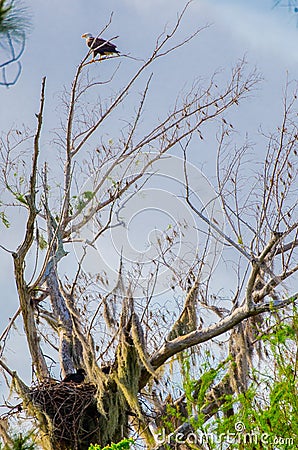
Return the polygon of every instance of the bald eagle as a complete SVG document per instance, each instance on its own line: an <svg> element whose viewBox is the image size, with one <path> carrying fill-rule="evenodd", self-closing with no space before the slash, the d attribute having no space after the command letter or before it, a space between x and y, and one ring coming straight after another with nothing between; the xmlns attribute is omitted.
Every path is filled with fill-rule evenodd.
<svg viewBox="0 0 298 450"><path fill-rule="evenodd" d="M105 55L117 54L121 53L116 49L116 46L110 42L105 40L101 38L94 38L90 33L86 33L82 35L82 38L85 38L87 46L93 50L93 60L98 53L100 56L100 58Z"/></svg>
<svg viewBox="0 0 298 450"><path fill-rule="evenodd" d="M62 381L62 382L67 383L73 382L76 383L81 383L84 381L86 372L85 371L85 370L81 368L77 370L78 371L74 374L68 374Z"/></svg>

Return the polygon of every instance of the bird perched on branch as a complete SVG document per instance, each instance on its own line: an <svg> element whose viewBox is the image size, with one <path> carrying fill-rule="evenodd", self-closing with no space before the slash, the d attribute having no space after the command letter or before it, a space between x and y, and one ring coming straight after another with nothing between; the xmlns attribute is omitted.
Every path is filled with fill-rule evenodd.
<svg viewBox="0 0 298 450"><path fill-rule="evenodd" d="M120 53L116 48L116 46L110 42L101 38L95 37L93 37L90 33L86 33L81 36L86 39L86 43L89 48L93 50L93 59L94 61L96 55L99 54L101 59L102 56L111 55Z"/></svg>
<svg viewBox="0 0 298 450"><path fill-rule="evenodd" d="M78 384L83 382L85 378L86 373L84 369L81 368L77 370L78 371L74 374L68 374L62 381L62 382L69 383L71 382L76 383Z"/></svg>

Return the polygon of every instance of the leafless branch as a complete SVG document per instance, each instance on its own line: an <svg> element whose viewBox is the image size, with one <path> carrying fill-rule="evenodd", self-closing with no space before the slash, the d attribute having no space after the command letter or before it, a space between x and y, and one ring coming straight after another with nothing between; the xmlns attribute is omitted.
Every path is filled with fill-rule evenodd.
<svg viewBox="0 0 298 450"><path fill-rule="evenodd" d="M24 239L14 255L14 264L15 276L21 309L26 333L33 364L39 377L43 377L48 375L47 365L40 347L37 331L34 318L34 314L30 302L30 293L26 284L24 271L25 269L25 258L31 247L34 237L35 222L38 212L36 205L36 182L38 166L39 144L43 120L43 115L45 96L45 85L46 79L43 77L41 89L40 108L37 117L37 128L34 140L34 147L31 173L29 183L29 193L26 197L28 212L28 217L26 227L26 231Z"/></svg>
<svg viewBox="0 0 298 450"><path fill-rule="evenodd" d="M246 306L242 306L235 309L229 316L210 326L205 329L200 330L196 330L184 336L181 336L171 341L166 342L150 359L151 365L156 369L172 356L192 346L205 342L230 330L236 325L246 319L262 313L281 309L297 301L298 297L298 293L295 293L294 295L286 299L273 301L267 301L260 305L256 306L249 311Z"/></svg>

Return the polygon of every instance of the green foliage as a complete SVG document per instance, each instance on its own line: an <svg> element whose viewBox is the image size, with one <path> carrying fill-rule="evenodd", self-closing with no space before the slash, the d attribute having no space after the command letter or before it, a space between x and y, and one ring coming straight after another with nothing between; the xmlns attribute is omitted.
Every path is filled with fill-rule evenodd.
<svg viewBox="0 0 298 450"><path fill-rule="evenodd" d="M0 219L3 224L6 228L9 228L10 227L10 223L8 219L7 218L6 214L2 211L0 213Z"/></svg>
<svg viewBox="0 0 298 450"><path fill-rule="evenodd" d="M31 437L32 433L28 433L24 435L21 434L17 435L13 438L13 444L11 445L5 444L7 445L2 446L0 442L0 450L36 450L36 445L32 442Z"/></svg>
<svg viewBox="0 0 298 450"><path fill-rule="evenodd" d="M199 379L194 379L191 374L191 361L188 350L183 353L181 360L181 368L183 380L183 389L185 396L185 404L167 402L166 406L166 410L161 419L162 420L161 427L169 434L174 432L177 428L177 427L186 422L190 422L194 430L202 429L204 426L205 417L202 410L206 403L206 394L210 388L215 382L220 375L221 377L223 371L226 367L228 360L223 361L215 368L211 366L210 359L211 356L207 351L205 355L205 361L201 366L199 370Z"/></svg>
<svg viewBox="0 0 298 450"><path fill-rule="evenodd" d="M270 366L261 362L261 368L259 372L254 373L254 380L247 391L232 400L234 407L234 415L227 417L220 415L215 424L214 431L217 436L234 432L236 440L229 448L239 449L239 442L249 449L292 449L298 447L298 391L296 354L297 350L297 322L295 312L292 324L286 323L277 324L268 334L262 338L263 342L270 347ZM211 448L219 448L215 446Z"/></svg>
<svg viewBox="0 0 298 450"><path fill-rule="evenodd" d="M191 424L196 428L200 427L203 423L204 415L200 412L205 403L205 398L206 394L213 383L221 371L223 364L221 363L215 368L211 367L209 361L208 354L206 361L202 366L203 371L199 379L200 380L195 380L191 377L190 370L190 363L188 358L185 359L183 363L183 374L184 378L183 387L187 400L187 404L188 416L192 417L194 408L196 409L196 413L197 417L195 421L191 419Z"/></svg>
<svg viewBox="0 0 298 450"><path fill-rule="evenodd" d="M108 175L107 180L109 180L112 184L114 188L117 188L118 186L118 181L115 180L109 176Z"/></svg>
<svg viewBox="0 0 298 450"><path fill-rule="evenodd" d="M291 325L287 324L280 324L279 326L275 328L272 332L263 336L262 339L265 343L267 341L273 346L272 348L275 354L274 346L281 344L286 344L287 339L295 339L296 333L296 331Z"/></svg>
<svg viewBox="0 0 298 450"><path fill-rule="evenodd" d="M84 192L83 193L83 197L87 200L89 201L93 199L94 195L95 194L91 191L86 191Z"/></svg>
<svg viewBox="0 0 298 450"><path fill-rule="evenodd" d="M85 191L79 196L73 196L72 198L74 201L74 208L77 212L81 212L85 207L94 197L94 192L90 191Z"/></svg>
<svg viewBox="0 0 298 450"><path fill-rule="evenodd" d="M104 447L103 448L96 444L95 445L93 444L90 445L88 450L129 450L134 441L132 438L126 438L117 443L110 443L112 444Z"/></svg>
<svg viewBox="0 0 298 450"><path fill-rule="evenodd" d="M1 28L3 25L1 24L5 23L5 21L10 12L11 12L12 8L12 4L10 2L10 4L5 0L0 0L0 24Z"/></svg>
<svg viewBox="0 0 298 450"><path fill-rule="evenodd" d="M20 193L18 194L16 194L16 199L20 202L26 205L27 207L27 200L26 200L24 195Z"/></svg>
<svg viewBox="0 0 298 450"><path fill-rule="evenodd" d="M237 395L224 395L225 402L220 407L214 420L206 421L205 417L201 412L206 405L206 395L213 386L221 379L228 376L227 365L229 359L219 364L216 368L212 368L207 356L205 363L201 365L199 379L195 379L191 376L189 356L183 360L182 369L184 381L183 385L186 401L187 414L181 414L178 406L174 404L168 404L163 419L162 427L166 428L166 433L175 435L175 431L181 423L189 422L198 437L198 443L204 442L208 449L228 449L275 450L285 450L298 448L298 364L297 360L298 348L298 316L295 310L294 315L286 322L268 325L270 332L260 338L268 356L266 361L262 359L259 369L253 371L251 383L247 391Z"/></svg>
<svg viewBox="0 0 298 450"><path fill-rule="evenodd" d="M45 250L46 249L48 244L46 240L42 234L41 233L38 237L38 243L39 247L41 250Z"/></svg>
<svg viewBox="0 0 298 450"><path fill-rule="evenodd" d="M9 0L0 0L0 34L6 35L8 33L12 34L15 39L19 37L23 38L23 37L27 32L30 28L31 23L29 14L27 8L22 5L21 1Z"/></svg>

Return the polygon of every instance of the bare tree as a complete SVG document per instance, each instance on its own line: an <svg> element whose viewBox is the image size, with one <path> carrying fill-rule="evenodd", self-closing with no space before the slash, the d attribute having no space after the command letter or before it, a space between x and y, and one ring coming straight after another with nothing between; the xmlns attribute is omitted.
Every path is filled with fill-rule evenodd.
<svg viewBox="0 0 298 450"><path fill-rule="evenodd" d="M92 105L92 97L113 82L113 75L106 81L90 80L88 54L78 66L70 91L63 95L66 117L51 146L60 150L59 168L50 160L41 165L43 116L45 105L46 79L42 80L40 105L34 137L27 131L11 131L1 143L3 199L1 215L3 223L8 226L7 208L14 206L23 212L25 219L25 236L16 249L1 248L11 254L20 307L1 335L2 347L0 365L22 402L21 408L36 421L39 441L44 449L88 449L90 442L104 444L118 441L132 433L145 441L150 448L155 446L154 433L169 397L169 374L167 363L183 360L184 351L194 348L193 359L200 360L199 347L205 343L216 346L215 338L230 333L230 344L226 351L235 363L230 365L229 375L210 388L202 412L207 420L215 414L224 400L224 395L245 390L254 346L253 333L266 327L261 317L294 304L298 293L283 291L283 283L297 271L296 250L297 232L295 184L296 180L297 130L294 119L295 94L286 93L282 125L276 133L268 137L268 150L257 176L250 177L251 183L243 183L247 145L233 153L226 143L234 128L223 116L243 100L261 79L256 71L249 72L243 59L232 71L228 83L221 84L216 73L206 87L196 82L186 94L178 98L172 110L145 131L142 121L152 77L150 66L196 37L200 29L179 43L170 44L179 31L187 6L179 16L173 28L160 35L150 56L120 90L103 99L102 93ZM155 162L161 162L177 145L182 148L183 202L197 218L206 240L194 263L185 268L184 256L173 263L171 259L179 236L176 228L169 228L154 241L160 258L152 258L149 271L138 260L127 273L123 254L119 259L118 275L113 287L101 266L91 275L85 268L87 254L105 234L122 225L121 209L128 198L135 199L152 177ZM217 162L218 190L206 203L200 204L192 187L187 160L194 134L203 139L204 126L218 120L222 121ZM4 361L7 337L18 315L22 316L35 382L30 388ZM237 267L236 285L223 307L213 289L215 257L210 261L210 241L223 246L223 256L230 251ZM105 139L105 133L113 124L113 118L128 101L128 94L138 88L143 82L143 90L133 116L117 138ZM84 382L61 382L55 379L48 361L49 350L58 359L63 378L81 368L87 373ZM158 281L162 267L167 267L172 275L168 283L172 297L170 306L158 299ZM63 274L60 265L75 252L76 246L80 248L77 252L77 265L74 275ZM27 145L32 141L32 155L21 154L22 145ZM217 204L222 206L221 216L226 220L226 229L219 220ZM140 277L148 280L138 291ZM101 64L110 64L108 58L101 58ZM30 173L25 172L30 160Z"/></svg>

